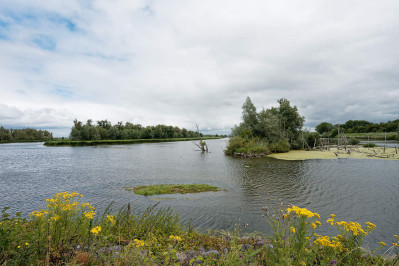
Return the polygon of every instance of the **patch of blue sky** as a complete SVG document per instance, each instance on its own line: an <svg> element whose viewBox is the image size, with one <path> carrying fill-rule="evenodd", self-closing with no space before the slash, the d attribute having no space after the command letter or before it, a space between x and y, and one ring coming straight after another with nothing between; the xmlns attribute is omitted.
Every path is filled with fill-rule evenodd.
<svg viewBox="0 0 399 266"><path fill-rule="evenodd" d="M51 93L64 98L68 98L72 97L74 93L70 90L66 88L62 87L57 87L50 91Z"/></svg>
<svg viewBox="0 0 399 266"><path fill-rule="evenodd" d="M46 35L38 35L32 40L34 44L35 44L40 48L45 50L54 51L56 47L56 43L54 39L50 36Z"/></svg>
<svg viewBox="0 0 399 266"><path fill-rule="evenodd" d="M6 34L4 30L3 32L0 28L0 40L8 40L9 38L7 34Z"/></svg>
<svg viewBox="0 0 399 266"><path fill-rule="evenodd" d="M11 23L5 20L1 19L0 20L0 39L4 40L8 40L9 38L7 33L9 29L8 28L10 24Z"/></svg>
<svg viewBox="0 0 399 266"><path fill-rule="evenodd" d="M2 15L3 19L0 20L0 27L9 25L10 24L26 24L28 23L34 26L33 22L43 21L47 21L53 24L59 25L64 27L68 30L72 32L77 31L77 27L73 20L69 18L65 17L53 12L45 12L41 10L30 10L22 12L15 12L11 10L0 10L0 14Z"/></svg>
<svg viewBox="0 0 399 266"><path fill-rule="evenodd" d="M61 16L57 14L50 14L47 16L47 20L54 24L61 25L68 29L69 31L73 32L77 31L77 27L75 23L71 19Z"/></svg>

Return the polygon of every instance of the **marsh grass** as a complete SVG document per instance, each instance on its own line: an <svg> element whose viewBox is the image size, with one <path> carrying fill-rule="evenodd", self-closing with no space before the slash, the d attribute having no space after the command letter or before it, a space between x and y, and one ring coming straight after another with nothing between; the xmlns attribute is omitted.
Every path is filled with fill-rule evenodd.
<svg viewBox="0 0 399 266"><path fill-rule="evenodd" d="M213 186L205 184L161 184L157 185L148 185L132 187L125 187L126 190L130 191L134 191L135 194L147 196L157 195L164 194L179 194L196 193L212 191L220 191L220 188Z"/></svg>

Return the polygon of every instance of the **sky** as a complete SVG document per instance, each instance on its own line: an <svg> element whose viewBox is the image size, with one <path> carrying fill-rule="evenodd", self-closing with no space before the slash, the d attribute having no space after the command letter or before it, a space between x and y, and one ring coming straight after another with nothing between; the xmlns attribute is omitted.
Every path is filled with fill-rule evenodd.
<svg viewBox="0 0 399 266"><path fill-rule="evenodd" d="M0 0L0 125L10 128L30 127L49 130L59 137L68 135L75 119L82 121L107 119L114 124L119 121L151 125L164 124L194 129L197 124L202 132L228 134L233 126L241 121L242 105L248 95L259 110L277 105L277 99L285 98L298 107L299 113L305 117L305 127L311 129L322 122L341 123L351 119L381 122L399 119L399 1L306 0L276 1L197 0L101 1L77 0L61 1L39 0Z"/></svg>

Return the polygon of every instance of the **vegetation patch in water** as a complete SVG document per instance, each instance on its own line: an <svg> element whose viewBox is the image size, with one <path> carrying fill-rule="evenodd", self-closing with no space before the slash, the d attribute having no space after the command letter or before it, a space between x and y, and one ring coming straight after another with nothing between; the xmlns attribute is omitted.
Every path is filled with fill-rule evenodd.
<svg viewBox="0 0 399 266"><path fill-rule="evenodd" d="M212 186L205 184L160 184L158 185L148 185L132 187L125 187L125 190L132 191L136 194L147 196L157 195L164 194L176 194L197 193L211 191L220 191L219 187Z"/></svg>

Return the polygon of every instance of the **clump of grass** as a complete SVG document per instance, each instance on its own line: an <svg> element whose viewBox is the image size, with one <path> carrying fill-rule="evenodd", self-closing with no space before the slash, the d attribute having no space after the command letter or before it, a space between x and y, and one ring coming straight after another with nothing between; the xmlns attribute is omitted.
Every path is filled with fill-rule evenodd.
<svg viewBox="0 0 399 266"><path fill-rule="evenodd" d="M376 144L371 142L363 144L363 146L368 148L372 148L376 147Z"/></svg>
<svg viewBox="0 0 399 266"><path fill-rule="evenodd" d="M148 185L132 187L125 187L125 190L132 191L136 194L147 196L157 195L162 194L176 194L197 193L211 191L220 191L220 188L212 186L205 184L160 184L158 185Z"/></svg>

